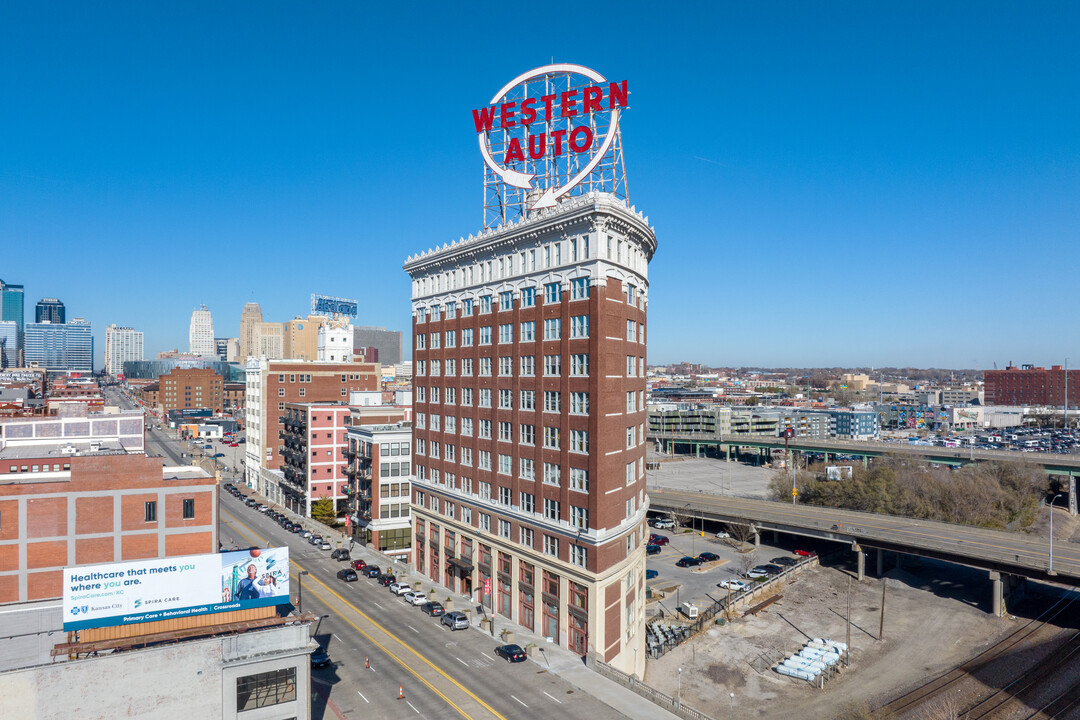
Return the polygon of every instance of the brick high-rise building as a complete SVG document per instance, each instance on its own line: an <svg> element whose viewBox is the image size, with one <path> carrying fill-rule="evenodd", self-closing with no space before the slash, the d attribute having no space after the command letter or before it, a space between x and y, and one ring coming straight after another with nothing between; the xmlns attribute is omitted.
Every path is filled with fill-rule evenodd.
<svg viewBox="0 0 1080 720"><path fill-rule="evenodd" d="M280 485L270 481L261 469L279 469L283 465L281 434L285 427L285 405L290 402L311 403L348 402L350 391L376 391L380 389L381 373L377 364L365 363L299 362L263 359L249 359L246 370L245 426L246 430L245 480L247 484L278 504L285 504L286 498Z"/></svg>
<svg viewBox="0 0 1080 720"><path fill-rule="evenodd" d="M591 652L626 671L641 674L644 666L644 546L647 540L645 477L645 382L648 264L656 249L656 238L646 219L611 194L591 193L566 200L533 216L409 258L404 266L412 279L415 430L413 498L415 564L422 572L462 593L474 592L482 605L582 654Z"/></svg>
<svg viewBox="0 0 1080 720"><path fill-rule="evenodd" d="M174 410L207 408L217 415L224 411L224 385L223 378L210 368L175 368L168 374L159 377L158 402L164 413Z"/></svg>
<svg viewBox="0 0 1080 720"><path fill-rule="evenodd" d="M984 399L986 405L1032 405L1065 406L1067 388L1069 407L1077 405L1080 399L1080 370L1067 370L1068 389L1066 386L1066 372L1062 366L1056 365L1049 369L1027 365L1019 367L1011 365L1003 370L988 370L984 372Z"/></svg>

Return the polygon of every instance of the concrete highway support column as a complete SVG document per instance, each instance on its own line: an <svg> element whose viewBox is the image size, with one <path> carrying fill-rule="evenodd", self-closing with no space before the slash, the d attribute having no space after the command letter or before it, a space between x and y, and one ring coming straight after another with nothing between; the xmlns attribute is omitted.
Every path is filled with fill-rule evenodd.
<svg viewBox="0 0 1080 720"><path fill-rule="evenodd" d="M877 551L877 577L884 577L884 550L879 548Z"/></svg>
<svg viewBox="0 0 1080 720"><path fill-rule="evenodd" d="M1078 512L1077 485L1076 477L1070 473L1068 481L1068 499L1069 512L1071 516L1076 516Z"/></svg>
<svg viewBox="0 0 1080 720"><path fill-rule="evenodd" d="M857 544L853 543L852 549L857 555L857 581L862 582L865 578L865 554L862 548Z"/></svg>
<svg viewBox="0 0 1080 720"><path fill-rule="evenodd" d="M731 461L731 445L727 445L726 448L726 461L730 463Z"/></svg>
<svg viewBox="0 0 1080 720"><path fill-rule="evenodd" d="M992 614L1000 618L1004 613L1003 590L1003 585L1001 573L997 571L990 571L989 575L992 583Z"/></svg>

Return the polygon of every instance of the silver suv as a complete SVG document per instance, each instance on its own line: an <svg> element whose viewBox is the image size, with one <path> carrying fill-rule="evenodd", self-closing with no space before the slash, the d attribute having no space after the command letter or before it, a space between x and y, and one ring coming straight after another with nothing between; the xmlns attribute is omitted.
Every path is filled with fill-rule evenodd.
<svg viewBox="0 0 1080 720"><path fill-rule="evenodd" d="M453 611L443 615L440 620L441 624L449 626L453 630L466 629L470 626L468 619L463 612Z"/></svg>

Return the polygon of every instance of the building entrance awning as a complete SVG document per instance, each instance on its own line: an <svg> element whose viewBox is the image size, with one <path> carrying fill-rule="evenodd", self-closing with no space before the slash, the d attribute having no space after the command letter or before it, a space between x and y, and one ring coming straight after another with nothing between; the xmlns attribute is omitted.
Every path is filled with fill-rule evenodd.
<svg viewBox="0 0 1080 720"><path fill-rule="evenodd" d="M474 568L472 564L465 560L457 558L449 558L448 563L464 572L471 572Z"/></svg>

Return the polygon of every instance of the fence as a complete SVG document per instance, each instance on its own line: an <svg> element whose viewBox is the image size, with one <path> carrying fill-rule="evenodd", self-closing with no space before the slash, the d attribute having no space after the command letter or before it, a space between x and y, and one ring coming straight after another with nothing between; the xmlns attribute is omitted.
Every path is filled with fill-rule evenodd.
<svg viewBox="0 0 1080 720"><path fill-rule="evenodd" d="M589 658L589 666L601 675L626 687L659 707L687 720L714 720L710 716L684 704L627 674L595 658Z"/></svg>

